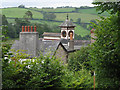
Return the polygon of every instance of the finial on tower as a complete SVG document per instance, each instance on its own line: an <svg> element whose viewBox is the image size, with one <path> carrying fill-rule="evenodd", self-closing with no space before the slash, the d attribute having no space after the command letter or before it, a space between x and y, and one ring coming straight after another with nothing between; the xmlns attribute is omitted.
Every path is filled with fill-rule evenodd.
<svg viewBox="0 0 120 90"><path fill-rule="evenodd" d="M68 17L68 13L67 16L67 21L69 18Z"/></svg>

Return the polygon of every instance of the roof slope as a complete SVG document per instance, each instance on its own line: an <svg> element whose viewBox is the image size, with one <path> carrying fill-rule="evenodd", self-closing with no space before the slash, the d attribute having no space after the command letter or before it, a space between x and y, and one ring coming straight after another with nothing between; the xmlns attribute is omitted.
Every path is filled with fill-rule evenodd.
<svg viewBox="0 0 120 90"><path fill-rule="evenodd" d="M75 27L75 23L74 25L70 20L66 19L61 25L58 26L61 27Z"/></svg>
<svg viewBox="0 0 120 90"><path fill-rule="evenodd" d="M61 41L58 41L54 40L56 41L53 40L51 41L39 41L39 50L41 54L45 56L46 55L50 55L50 56L54 55L55 52L60 42Z"/></svg>
<svg viewBox="0 0 120 90"><path fill-rule="evenodd" d="M67 14L67 19L60 25L58 26L61 27L75 27L75 23L74 25L73 22L68 19L68 15Z"/></svg>

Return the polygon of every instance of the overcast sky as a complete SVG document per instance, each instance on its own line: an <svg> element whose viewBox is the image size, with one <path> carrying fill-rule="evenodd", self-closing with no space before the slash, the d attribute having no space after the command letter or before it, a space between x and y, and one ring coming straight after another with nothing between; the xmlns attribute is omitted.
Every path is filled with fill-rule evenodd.
<svg viewBox="0 0 120 90"><path fill-rule="evenodd" d="M93 0L0 0L1 4L0 8L1 7L16 7L22 4L26 6L27 7L39 7L37 8L46 7L52 7L56 8L54 7L67 6L77 7L84 6L94 6L91 4Z"/></svg>

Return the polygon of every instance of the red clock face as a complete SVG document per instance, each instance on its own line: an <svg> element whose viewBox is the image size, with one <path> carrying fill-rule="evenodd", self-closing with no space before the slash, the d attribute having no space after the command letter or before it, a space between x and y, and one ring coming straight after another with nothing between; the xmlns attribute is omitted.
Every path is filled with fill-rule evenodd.
<svg viewBox="0 0 120 90"><path fill-rule="evenodd" d="M70 38L70 34L71 32L73 36L73 31L69 31L68 35L69 35Z"/></svg>
<svg viewBox="0 0 120 90"><path fill-rule="evenodd" d="M65 37L66 37L66 31L62 31L62 36Z"/></svg>

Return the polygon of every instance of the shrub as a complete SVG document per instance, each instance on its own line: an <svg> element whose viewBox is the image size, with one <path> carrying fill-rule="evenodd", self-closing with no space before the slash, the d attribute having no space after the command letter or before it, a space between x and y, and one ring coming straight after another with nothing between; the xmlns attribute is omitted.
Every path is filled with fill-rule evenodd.
<svg viewBox="0 0 120 90"><path fill-rule="evenodd" d="M20 59L20 58L24 57L24 59L26 55L26 57L28 56L24 53L21 53L17 52L15 57L12 57L10 61L10 59L3 59L3 87L4 89L11 88L40 88L55 87L59 87L61 82L61 76L65 74L62 71L63 67L61 63L60 65L60 62L53 57L51 58L48 56L45 57L41 56L37 58L29 59L26 60L21 62Z"/></svg>
<svg viewBox="0 0 120 90"><path fill-rule="evenodd" d="M76 89L85 88L93 88L93 78L89 72L89 71L84 68L83 68L78 71L70 71L70 70L66 68L65 70L64 68L65 74L62 78L62 87L67 88L72 88Z"/></svg>
<svg viewBox="0 0 120 90"><path fill-rule="evenodd" d="M48 56L44 57L43 56L39 57L36 61L36 63L32 64L31 70L32 70L31 78L29 82L28 80L27 86L31 88L39 88L43 87L41 88L52 87L60 87L61 82L61 78L63 74L64 75L63 71L63 67L58 60L53 57L51 58Z"/></svg>
<svg viewBox="0 0 120 90"><path fill-rule="evenodd" d="M68 68L71 70L75 70L76 71L81 70L82 66L80 65L84 65L84 67L86 67L88 69L92 68L91 67L89 64L90 59L89 56L89 52L91 48L89 47L82 47L80 50L70 54L69 56L68 63Z"/></svg>

